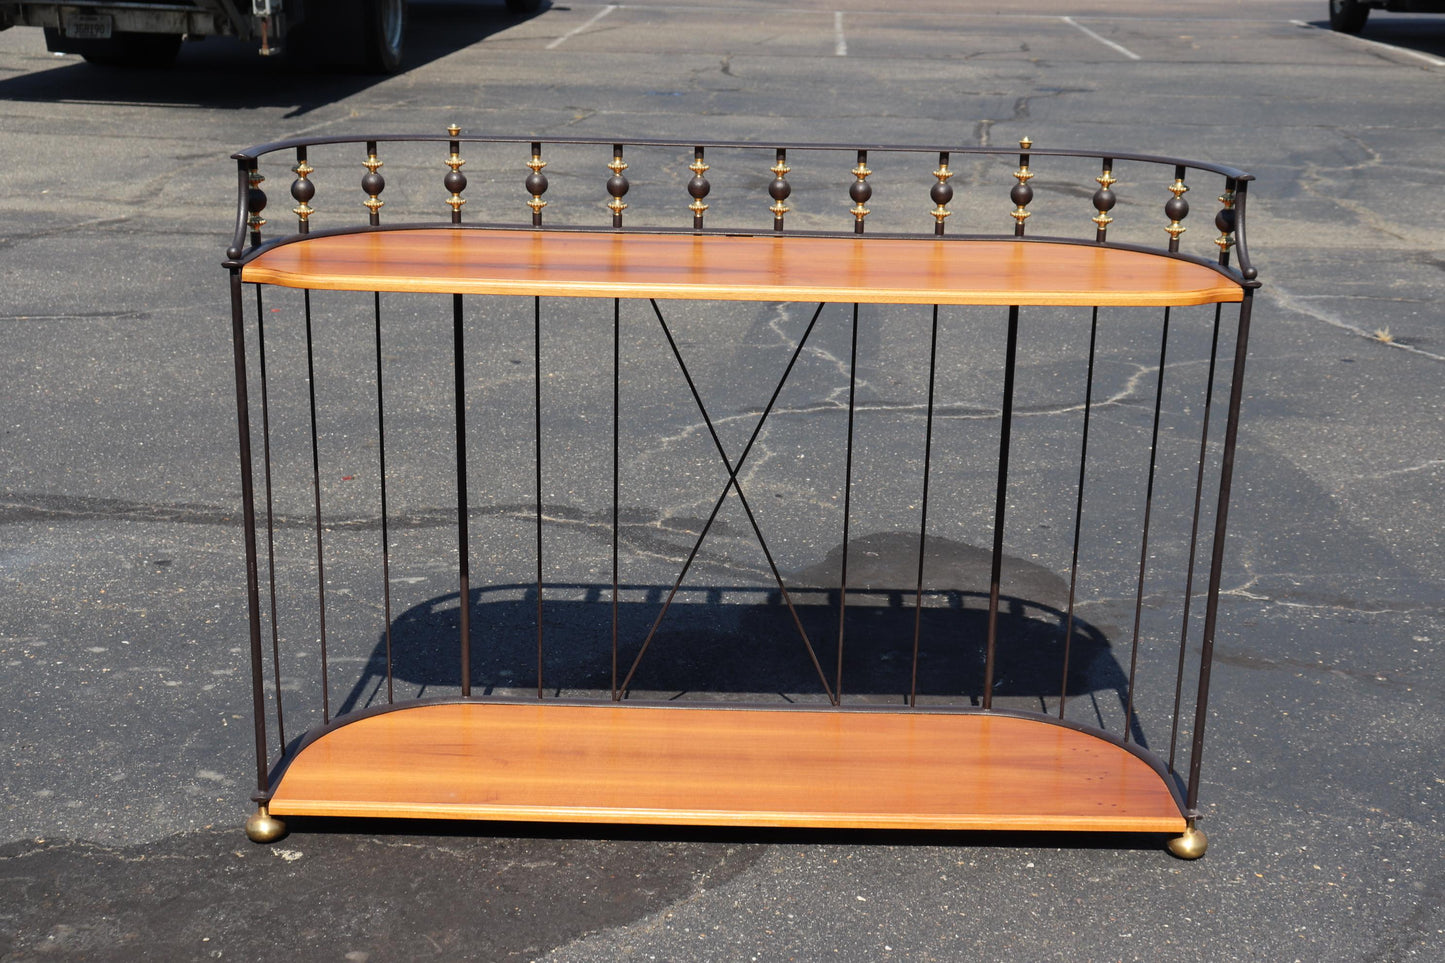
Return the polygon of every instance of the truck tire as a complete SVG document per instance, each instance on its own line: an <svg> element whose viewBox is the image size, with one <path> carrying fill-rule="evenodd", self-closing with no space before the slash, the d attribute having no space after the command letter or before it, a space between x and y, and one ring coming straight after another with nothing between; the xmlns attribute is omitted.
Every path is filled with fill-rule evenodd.
<svg viewBox="0 0 1445 963"><path fill-rule="evenodd" d="M91 64L128 68L166 68L174 61L181 46L182 36L175 34L158 34L118 32L106 39L74 39L62 37L57 28L45 28L45 38L49 50L78 54Z"/></svg>
<svg viewBox="0 0 1445 963"><path fill-rule="evenodd" d="M366 20L366 33L363 66L369 73L395 73L401 66L407 19L407 0L366 0L365 6Z"/></svg>
<svg viewBox="0 0 1445 963"><path fill-rule="evenodd" d="M304 21L291 33L290 52L296 61L309 67L323 67L365 71L371 73L393 73L401 66L407 19L406 0L308 0L304 6Z"/></svg>
<svg viewBox="0 0 1445 963"><path fill-rule="evenodd" d="M1330 0L1329 9L1329 20L1331 28L1336 31L1351 34L1357 34L1363 29L1368 17L1370 8L1357 0Z"/></svg>

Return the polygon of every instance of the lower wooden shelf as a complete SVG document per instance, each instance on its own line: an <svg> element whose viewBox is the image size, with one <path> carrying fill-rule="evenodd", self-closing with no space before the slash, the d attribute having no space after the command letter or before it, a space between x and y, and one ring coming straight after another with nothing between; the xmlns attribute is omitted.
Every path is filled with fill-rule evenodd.
<svg viewBox="0 0 1445 963"><path fill-rule="evenodd" d="M734 826L995 830L1075 830L1174 833L1187 829L1180 803L1163 773L1126 746L1038 717L961 711L665 706L513 702L452 702L403 706L361 717L324 732L304 746L286 767L268 803L271 814Z"/></svg>

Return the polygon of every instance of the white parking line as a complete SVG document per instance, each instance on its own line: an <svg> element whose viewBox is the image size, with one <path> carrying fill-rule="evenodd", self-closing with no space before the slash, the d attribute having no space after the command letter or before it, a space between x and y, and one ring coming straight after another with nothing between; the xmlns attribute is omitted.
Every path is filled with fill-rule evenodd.
<svg viewBox="0 0 1445 963"><path fill-rule="evenodd" d="M1353 35L1341 33L1337 35L1343 39L1376 47L1415 58L1433 66L1445 67L1445 61L1411 49L1385 43ZM1290 20L1289 22L1296 26L1314 30L1321 30L1316 25L1300 20Z"/></svg>
<svg viewBox="0 0 1445 963"><path fill-rule="evenodd" d="M835 55L840 57L847 56L848 49L844 31L842 11L836 11L834 28L835 30Z"/></svg>
<svg viewBox="0 0 1445 963"><path fill-rule="evenodd" d="M572 37L585 31L618 8L618 4L608 4L586 22L570 31L556 38L546 45L545 49L550 50L555 49Z"/></svg>
<svg viewBox="0 0 1445 963"><path fill-rule="evenodd" d="M1074 27L1086 35L1104 45L1124 55L1132 60L1138 61L1144 58L1119 44L1107 39L1090 29L1077 22L1072 17L1064 16L1059 18L1064 22Z"/></svg>

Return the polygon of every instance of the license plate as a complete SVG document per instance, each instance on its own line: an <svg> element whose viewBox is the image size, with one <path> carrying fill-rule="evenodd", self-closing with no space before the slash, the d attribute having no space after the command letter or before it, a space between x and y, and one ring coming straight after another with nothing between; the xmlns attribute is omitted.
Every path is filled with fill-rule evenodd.
<svg viewBox="0 0 1445 963"><path fill-rule="evenodd" d="M112 18L106 15L84 14L75 13L65 18L63 31L66 38L79 39L109 39L112 35Z"/></svg>

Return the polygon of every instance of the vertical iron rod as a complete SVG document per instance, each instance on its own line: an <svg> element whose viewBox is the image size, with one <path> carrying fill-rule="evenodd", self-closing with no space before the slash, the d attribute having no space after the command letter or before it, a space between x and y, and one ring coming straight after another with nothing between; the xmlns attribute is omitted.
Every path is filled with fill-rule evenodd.
<svg viewBox="0 0 1445 963"><path fill-rule="evenodd" d="M1196 559L1207 450L1222 309L1222 304L1216 304L1206 386L1206 397L1203 411L1195 493L1184 594L1175 694L1172 716L1168 770L1174 771L1175 765L1184 676Z"/></svg>
<svg viewBox="0 0 1445 963"><path fill-rule="evenodd" d="M1078 564L1085 483L1089 432L1092 406L1092 390L1096 352L1098 309L1097 305L1092 311L1086 381L1086 392L1080 453L1071 562L1058 716L1062 721L1066 709L1072 640L1074 624Z"/></svg>
<svg viewBox="0 0 1445 963"><path fill-rule="evenodd" d="M851 492L856 388L856 377L859 307L856 302L853 306L851 333L847 435L845 462L844 511L839 597L838 639L834 696L835 704L842 702L842 679L846 622L850 525L851 515Z"/></svg>
<svg viewBox="0 0 1445 963"><path fill-rule="evenodd" d="M537 699L543 698L543 533L542 468L541 368L540 361L541 338L540 323L540 296L534 296L534 431L536 566L536 605Z"/></svg>
<svg viewBox="0 0 1445 963"><path fill-rule="evenodd" d="M614 701L619 701L618 678L619 588L619 518L620 476L620 299L614 298L613 381L612 470L612 523L611 566L612 570L611 647L612 697Z"/></svg>
<svg viewBox="0 0 1445 963"><path fill-rule="evenodd" d="M1129 742L1132 736L1134 716L1133 711L1145 578L1147 565L1153 494L1158 453L1158 444L1171 309L1166 306L1162 326L1160 354L1152 428L1139 566L1124 723L1124 742Z"/></svg>
<svg viewBox="0 0 1445 963"><path fill-rule="evenodd" d="M256 523L244 328L243 289L239 268L233 268L230 273L233 346L241 483L243 526L246 560L247 599L252 687L253 716L258 794L269 793L268 753L265 714L263 653L260 622L258 555L255 528Z"/></svg>
<svg viewBox="0 0 1445 963"><path fill-rule="evenodd" d="M936 369L939 307L934 305L932 311L924 460L918 554L917 583L909 706L915 708L918 683L918 667L921 627L922 598L926 547L933 419Z"/></svg>
<svg viewBox="0 0 1445 963"><path fill-rule="evenodd" d="M997 646L997 629L1001 576L1009 458L1013 409L1019 314L1019 307L1014 305L1009 307L997 478L986 646L984 683L982 697L982 708L991 710Z"/></svg>
<svg viewBox="0 0 1445 963"><path fill-rule="evenodd" d="M259 283L256 287L257 334L262 420L263 457L267 527L268 585L274 682L276 687L275 703L279 745L286 746L282 695L277 604L272 471L270 440L268 384L267 376L262 287Z"/></svg>
<svg viewBox="0 0 1445 963"><path fill-rule="evenodd" d="M385 650L386 654L387 697L388 704L394 702L392 631L389 548L389 525L385 436L380 296L380 292L374 292L374 318L376 362L377 411L382 554Z"/></svg>
<svg viewBox="0 0 1445 963"><path fill-rule="evenodd" d="M464 352L463 311L463 295L453 293L453 343L455 430L457 483L458 570L459 582L459 634L461 689L462 698L469 697L471 693L470 660L470 600L469 525Z"/></svg>
<svg viewBox="0 0 1445 963"><path fill-rule="evenodd" d="M329 723L329 674L325 598L325 581L320 477L315 375L310 290L303 291L304 299L308 382L310 414L311 448L313 460L313 486L318 588L318 607L323 707L323 721Z"/></svg>
<svg viewBox="0 0 1445 963"><path fill-rule="evenodd" d="M1239 421L1243 392L1244 373L1252 306L1253 289L1246 287L1238 322L1224 445L1221 462L1219 486L1201 650L1199 675L1186 796L1186 808L1191 818L1197 807L1205 726L1207 719L1209 687L1212 667L1218 602Z"/></svg>

